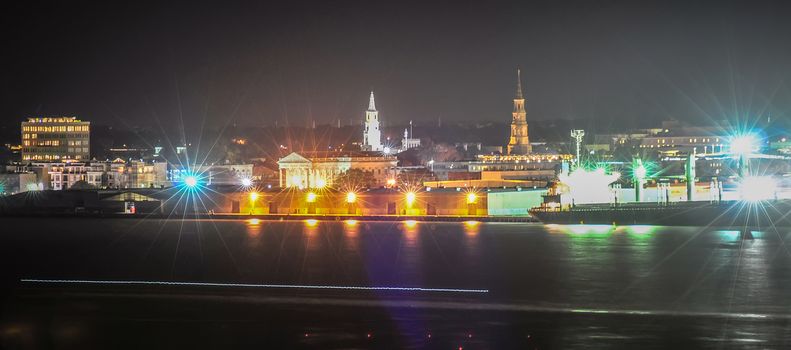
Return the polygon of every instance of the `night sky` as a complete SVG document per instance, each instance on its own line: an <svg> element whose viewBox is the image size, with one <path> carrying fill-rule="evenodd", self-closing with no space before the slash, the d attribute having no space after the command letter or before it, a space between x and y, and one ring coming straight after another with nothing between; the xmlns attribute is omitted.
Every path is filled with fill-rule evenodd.
<svg viewBox="0 0 791 350"><path fill-rule="evenodd" d="M482 1L433 3L413 2L291 2L246 5L181 3L177 5L134 4L97 6L68 1L56 5L12 3L2 8L2 78L0 82L0 114L3 125L16 127L28 115L75 115L92 122L125 126L220 126L234 122L243 125L271 125L275 122L302 125L362 119L370 89L375 90L382 121L389 123L452 121L509 121L517 66L522 68L529 120L573 119L615 124L650 125L669 117L696 122L765 115L783 119L791 110L791 24L788 7L781 2L682 1L678 2L596 1L568 2L550 1L518 5L492 4Z"/></svg>

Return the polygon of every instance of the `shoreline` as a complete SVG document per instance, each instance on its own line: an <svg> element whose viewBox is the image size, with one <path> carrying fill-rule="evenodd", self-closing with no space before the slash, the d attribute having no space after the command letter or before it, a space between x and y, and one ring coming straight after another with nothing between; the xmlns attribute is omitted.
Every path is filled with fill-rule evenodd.
<svg viewBox="0 0 791 350"><path fill-rule="evenodd" d="M362 221L396 222L405 221L440 222L465 222L469 221L482 222L508 222L531 223L540 223L539 219L529 216L505 216L501 217L485 216L466 216L412 215L365 215L331 214L323 215L317 214L220 214L190 214L179 218L200 219L218 219L243 220L256 219L266 221L304 220L337 221L351 220ZM0 218L20 217L41 218L99 218L144 219L179 219L163 214L126 214L120 213L106 214L84 213L1 213Z"/></svg>

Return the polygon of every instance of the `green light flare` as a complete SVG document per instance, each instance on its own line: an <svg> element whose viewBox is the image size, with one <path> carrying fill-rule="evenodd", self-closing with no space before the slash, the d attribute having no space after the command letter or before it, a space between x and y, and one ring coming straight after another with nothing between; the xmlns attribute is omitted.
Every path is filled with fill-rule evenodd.
<svg viewBox="0 0 791 350"><path fill-rule="evenodd" d="M737 230L721 230L719 231L715 231L720 237L722 240L731 242L734 241L738 241L740 232Z"/></svg>
<svg viewBox="0 0 791 350"><path fill-rule="evenodd" d="M573 235L606 235L612 233L615 229L615 227L610 225L564 225L563 228L565 233Z"/></svg>

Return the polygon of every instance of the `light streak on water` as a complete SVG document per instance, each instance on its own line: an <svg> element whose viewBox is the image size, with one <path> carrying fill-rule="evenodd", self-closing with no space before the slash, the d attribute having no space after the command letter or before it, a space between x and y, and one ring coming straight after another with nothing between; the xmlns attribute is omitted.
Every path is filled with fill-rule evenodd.
<svg viewBox="0 0 791 350"><path fill-rule="evenodd" d="M471 293L488 293L489 289L468 289L446 288L401 287L393 286L352 286L330 285L308 285L286 284L257 284L235 283L196 282L154 281L118 280L81 280L59 279L21 279L20 282L27 283L56 284L81 284L104 285L150 285L173 286L227 287L260 288L279 289L309 289L332 290L365 290L388 291L423 292Z"/></svg>
<svg viewBox="0 0 791 350"><path fill-rule="evenodd" d="M380 306L437 309L507 311L564 313L621 316L625 315L708 318L745 319L767 320L780 319L791 320L791 313L748 313L713 311L656 310L640 309L579 308L564 306L553 306L506 303L486 303L463 301L403 300L389 300L349 299L302 297L289 296L287 297L267 297L264 301L272 303L288 303L320 305L367 306L375 305ZM489 289L422 288L418 287L375 287L353 286L315 285L286 285L192 282L93 280L24 279L20 279L25 283L60 284L130 285L202 286L211 287L289 288L337 290L368 290L391 291L456 293L487 294ZM222 295L219 299L227 301L236 297ZM211 296L202 295L201 298L211 298Z"/></svg>

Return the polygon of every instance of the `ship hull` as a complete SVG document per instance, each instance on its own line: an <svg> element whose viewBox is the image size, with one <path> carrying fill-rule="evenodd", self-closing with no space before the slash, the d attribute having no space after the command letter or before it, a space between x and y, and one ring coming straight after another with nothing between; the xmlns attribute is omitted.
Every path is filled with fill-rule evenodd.
<svg viewBox="0 0 791 350"><path fill-rule="evenodd" d="M752 227L791 226L791 200L776 200L757 202L727 201L717 203L705 202L685 202L666 204L632 203L616 206L604 205L580 205L570 210L561 211L548 209L535 208L529 212L540 221L547 224L590 224L643 225L688 226L723 226Z"/></svg>

